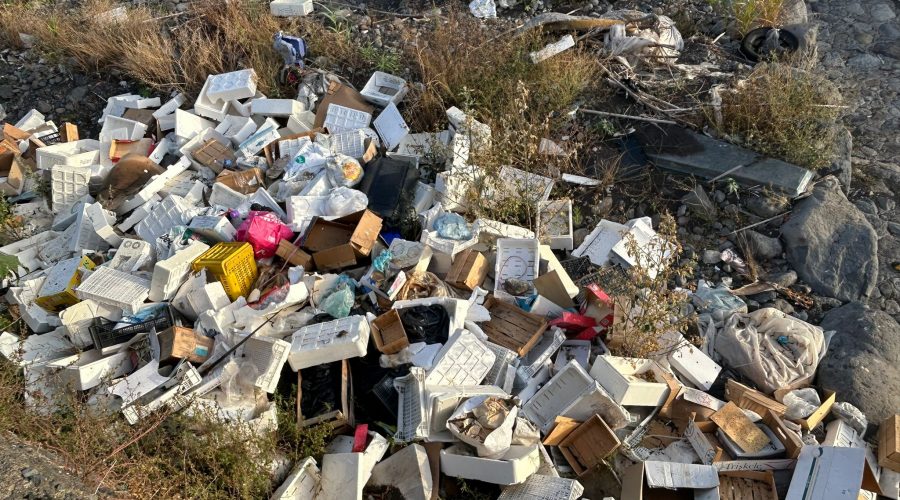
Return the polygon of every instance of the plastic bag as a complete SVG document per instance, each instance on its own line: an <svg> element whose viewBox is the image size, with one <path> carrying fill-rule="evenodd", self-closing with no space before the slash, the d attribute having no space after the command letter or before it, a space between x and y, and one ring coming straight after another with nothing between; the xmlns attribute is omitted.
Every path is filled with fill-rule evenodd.
<svg viewBox="0 0 900 500"><path fill-rule="evenodd" d="M463 217L455 213L449 212L437 218L434 222L434 227L437 231L440 237L453 240L464 241L471 239L473 234L470 226Z"/></svg>
<svg viewBox="0 0 900 500"><path fill-rule="evenodd" d="M338 186L352 187L360 183L363 177L363 170L359 162L354 158L341 154L334 154L327 159L326 167L329 179L333 185Z"/></svg>
<svg viewBox="0 0 900 500"><path fill-rule="evenodd" d="M518 410L512 399L504 399L494 396L479 396L468 399L459 406L448 420L446 424L451 433L462 441L474 447L479 457L497 459L506 454L510 447Z"/></svg>
<svg viewBox="0 0 900 500"><path fill-rule="evenodd" d="M384 250L373 260L373 264L374 269L382 273L386 272L387 269L393 256L392 252L389 250Z"/></svg>
<svg viewBox="0 0 900 500"><path fill-rule="evenodd" d="M401 322L407 334L410 343L423 342L427 344L445 344L448 338L450 321L448 312L440 305L423 306L425 305L400 309Z"/></svg>
<svg viewBox="0 0 900 500"><path fill-rule="evenodd" d="M313 142L307 138L303 138L297 152L286 166L283 181L294 181L300 179L303 173L309 172L313 173L317 172L326 165L329 156L332 152L323 146Z"/></svg>
<svg viewBox="0 0 900 500"><path fill-rule="evenodd" d="M279 243L282 239L290 239L293 235L293 231L287 226L272 212L251 211L247 217L237 230L235 240L248 242L253 247L255 259L274 257Z"/></svg>
<svg viewBox="0 0 900 500"><path fill-rule="evenodd" d="M326 204L326 211L329 216L340 217L354 213L365 209L368 205L368 198L365 194L358 190L343 186L339 186L331 191Z"/></svg>
<svg viewBox="0 0 900 500"><path fill-rule="evenodd" d="M809 417L812 413L816 411L821 404L820 398L816 390L811 388L806 388L788 392L783 399L783 403L787 408L784 416L790 419L803 419Z"/></svg>
<svg viewBox="0 0 900 500"><path fill-rule="evenodd" d="M710 287L707 281L699 280L696 292L692 295L692 301L699 311L709 313L716 321L721 321L735 312L743 313L747 313L747 305L738 297L732 294L726 286Z"/></svg>
<svg viewBox="0 0 900 500"><path fill-rule="evenodd" d="M850 403L844 402L836 402L832 407L832 413L838 418L845 421L849 425L858 432L860 436L864 436L868 426L867 418L863 413L863 412Z"/></svg>
<svg viewBox="0 0 900 500"><path fill-rule="evenodd" d="M422 298L437 297L451 297L452 295L447 285L434 274L429 272L423 273L413 273L408 279L398 293L397 300L413 300Z"/></svg>
<svg viewBox="0 0 900 500"><path fill-rule="evenodd" d="M347 317L355 302L355 286L352 280L342 274L338 279L338 283L330 294L321 303L320 309L336 319Z"/></svg>

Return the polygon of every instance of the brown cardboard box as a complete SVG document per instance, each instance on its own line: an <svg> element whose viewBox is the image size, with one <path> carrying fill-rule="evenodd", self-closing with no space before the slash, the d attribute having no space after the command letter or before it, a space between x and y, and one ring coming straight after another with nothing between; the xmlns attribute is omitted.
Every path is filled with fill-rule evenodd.
<svg viewBox="0 0 900 500"><path fill-rule="evenodd" d="M227 146L214 139L210 139L198 149L194 151L191 155L196 161L218 173L222 171L225 167L227 162L233 165L236 160L234 152Z"/></svg>
<svg viewBox="0 0 900 500"><path fill-rule="evenodd" d="M18 143L23 140L28 140L31 134L15 127L7 123L4 123L3 128L3 138L0 142L0 153L7 152L11 152L18 156L21 152L19 148Z"/></svg>
<svg viewBox="0 0 900 500"><path fill-rule="evenodd" d="M714 466L653 461L640 462L626 469L622 477L622 489L620 498L630 500L695 500L701 492L697 490L707 490L716 488L719 482L718 474Z"/></svg>
<svg viewBox="0 0 900 500"><path fill-rule="evenodd" d="M127 108L122 117L131 120L144 124L147 128L148 133L153 130L156 124L156 120L153 115L154 109L143 109Z"/></svg>
<svg viewBox="0 0 900 500"><path fill-rule="evenodd" d="M6 177L6 182L0 182L0 193L10 196L20 195L24 187L25 176L16 154L8 152L0 152L0 177Z"/></svg>
<svg viewBox="0 0 900 500"><path fill-rule="evenodd" d="M340 402L339 407L318 415L303 415L301 410L303 397L302 386L302 374L303 370L299 370L297 382L298 392L296 400L297 422L299 427L313 426L322 423L328 423L335 430L354 427L354 421L352 407L349 403L352 399L352 384L349 361L344 360L334 363L340 363L341 371L339 382Z"/></svg>
<svg viewBox="0 0 900 500"><path fill-rule="evenodd" d="M836 392L828 390L819 391L822 402L818 409L805 419L795 419L794 421L799 424L805 430L811 430L824 420L829 413L836 400ZM782 402L784 395L794 389L785 388L776 390L774 396L777 401Z"/></svg>
<svg viewBox="0 0 900 500"><path fill-rule="evenodd" d="M452 286L470 291L482 284L486 277L488 272L488 263L484 255L479 252L468 249L455 256L449 272L446 275L445 281Z"/></svg>
<svg viewBox="0 0 900 500"><path fill-rule="evenodd" d="M283 238L279 243L278 247L275 254L294 266L302 266L308 273L312 268L312 256L302 250Z"/></svg>
<svg viewBox="0 0 900 500"><path fill-rule="evenodd" d="M74 124L69 122L65 122L60 130L61 139L65 142L74 142L79 140L79 134L78 127Z"/></svg>
<svg viewBox="0 0 900 500"><path fill-rule="evenodd" d="M803 446L803 442L797 434L789 430L780 416L776 414L773 410L769 409L763 415L763 421L783 444L786 450L786 456L794 459L798 457Z"/></svg>
<svg viewBox="0 0 900 500"><path fill-rule="evenodd" d="M580 475L601 462L621 445L620 441L599 415L595 414L585 422L572 431L559 445L559 449L575 472Z"/></svg>
<svg viewBox="0 0 900 500"><path fill-rule="evenodd" d="M314 127L319 128L323 126L327 111L330 104L335 104L372 114L375 108L365 100L360 93L348 86L337 82L331 82L325 96L321 100L317 105L316 115L314 123Z"/></svg>
<svg viewBox="0 0 900 500"><path fill-rule="evenodd" d="M309 229L302 246L313 253L313 259L317 267L321 270L338 269L355 265L358 259L369 256L382 228L382 219L368 209L331 221L319 218L315 219Z"/></svg>
<svg viewBox="0 0 900 500"><path fill-rule="evenodd" d="M896 472L900 472L900 415L893 415L881 423L878 434L878 453L879 465Z"/></svg>
<svg viewBox="0 0 900 500"><path fill-rule="evenodd" d="M563 308L569 308L574 307L574 303L570 298L563 282L556 270L551 270L534 279L533 283L538 294L544 297Z"/></svg>
<svg viewBox="0 0 900 500"><path fill-rule="evenodd" d="M548 327L548 321L543 317L525 312L517 306L498 300L492 296L487 299L484 305L491 315L491 321L482 324L482 328L490 341L514 351L520 356L525 356L539 340Z"/></svg>
<svg viewBox="0 0 900 500"><path fill-rule="evenodd" d="M759 415L763 416L770 410L780 417L783 417L786 410L786 406L760 392L729 378L726 382L725 396L728 401L732 401L741 408L753 411Z"/></svg>
<svg viewBox="0 0 900 500"><path fill-rule="evenodd" d="M558 446L569 434L580 426L583 422L567 417L561 416L557 416L554 422L554 426L542 442L545 446Z"/></svg>
<svg viewBox="0 0 900 500"><path fill-rule="evenodd" d="M397 310L391 309L390 311L377 317L371 324L371 333L377 349L384 354L395 354L409 345L409 341Z"/></svg>
<svg viewBox="0 0 900 500"><path fill-rule="evenodd" d="M196 364L200 364L206 361L212 353L214 343L214 339L188 328L174 326L169 328L158 334L158 338L160 346L160 363L169 363L184 359Z"/></svg>
<svg viewBox="0 0 900 500"><path fill-rule="evenodd" d="M262 170L256 167L242 171L237 171L226 169L221 171L217 176L215 181L221 183L238 192L247 195L252 194L257 191L260 187L264 187L265 183Z"/></svg>
<svg viewBox="0 0 900 500"><path fill-rule="evenodd" d="M139 140L113 140L109 152L109 158L114 162L118 161L123 157L128 154L134 153L143 156L148 156L153 146L153 141L147 137Z"/></svg>

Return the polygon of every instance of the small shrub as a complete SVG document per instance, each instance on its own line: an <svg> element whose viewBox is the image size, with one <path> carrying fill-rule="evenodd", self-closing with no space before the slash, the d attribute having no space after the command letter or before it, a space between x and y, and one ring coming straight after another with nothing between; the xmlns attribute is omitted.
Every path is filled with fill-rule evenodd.
<svg viewBox="0 0 900 500"><path fill-rule="evenodd" d="M783 10L784 0L708 0L713 7L722 14L732 19L740 35L743 36L754 28L766 26L779 26Z"/></svg>

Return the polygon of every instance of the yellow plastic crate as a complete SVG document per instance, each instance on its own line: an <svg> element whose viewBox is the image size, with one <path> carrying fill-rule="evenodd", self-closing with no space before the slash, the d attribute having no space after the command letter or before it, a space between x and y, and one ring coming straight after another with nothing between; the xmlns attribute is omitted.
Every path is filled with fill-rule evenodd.
<svg viewBox="0 0 900 500"><path fill-rule="evenodd" d="M245 242L224 242L218 243L202 254L191 264L195 273L205 268L213 277L221 282L228 296L232 301L241 296L246 296L250 293L252 285L257 278L258 272L252 246Z"/></svg>

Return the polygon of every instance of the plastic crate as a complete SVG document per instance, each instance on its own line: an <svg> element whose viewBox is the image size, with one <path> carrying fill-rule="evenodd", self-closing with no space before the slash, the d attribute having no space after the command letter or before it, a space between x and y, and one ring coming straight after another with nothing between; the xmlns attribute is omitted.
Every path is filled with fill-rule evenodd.
<svg viewBox="0 0 900 500"><path fill-rule="evenodd" d="M119 328L115 328L115 322L104 322L99 319L95 319L95 324L89 327L89 331L95 348L106 354L103 350L113 346L121 344L130 340L141 333L146 333L153 329L159 333L175 325L175 319L170 308L166 307L161 310L160 314L149 320L139 323L129 325Z"/></svg>
<svg viewBox="0 0 900 500"><path fill-rule="evenodd" d="M252 246L248 243L240 242L225 242L218 243L198 257L191 265L195 273L205 268L213 277L221 282L229 298L233 301L239 297L248 295L258 274Z"/></svg>

